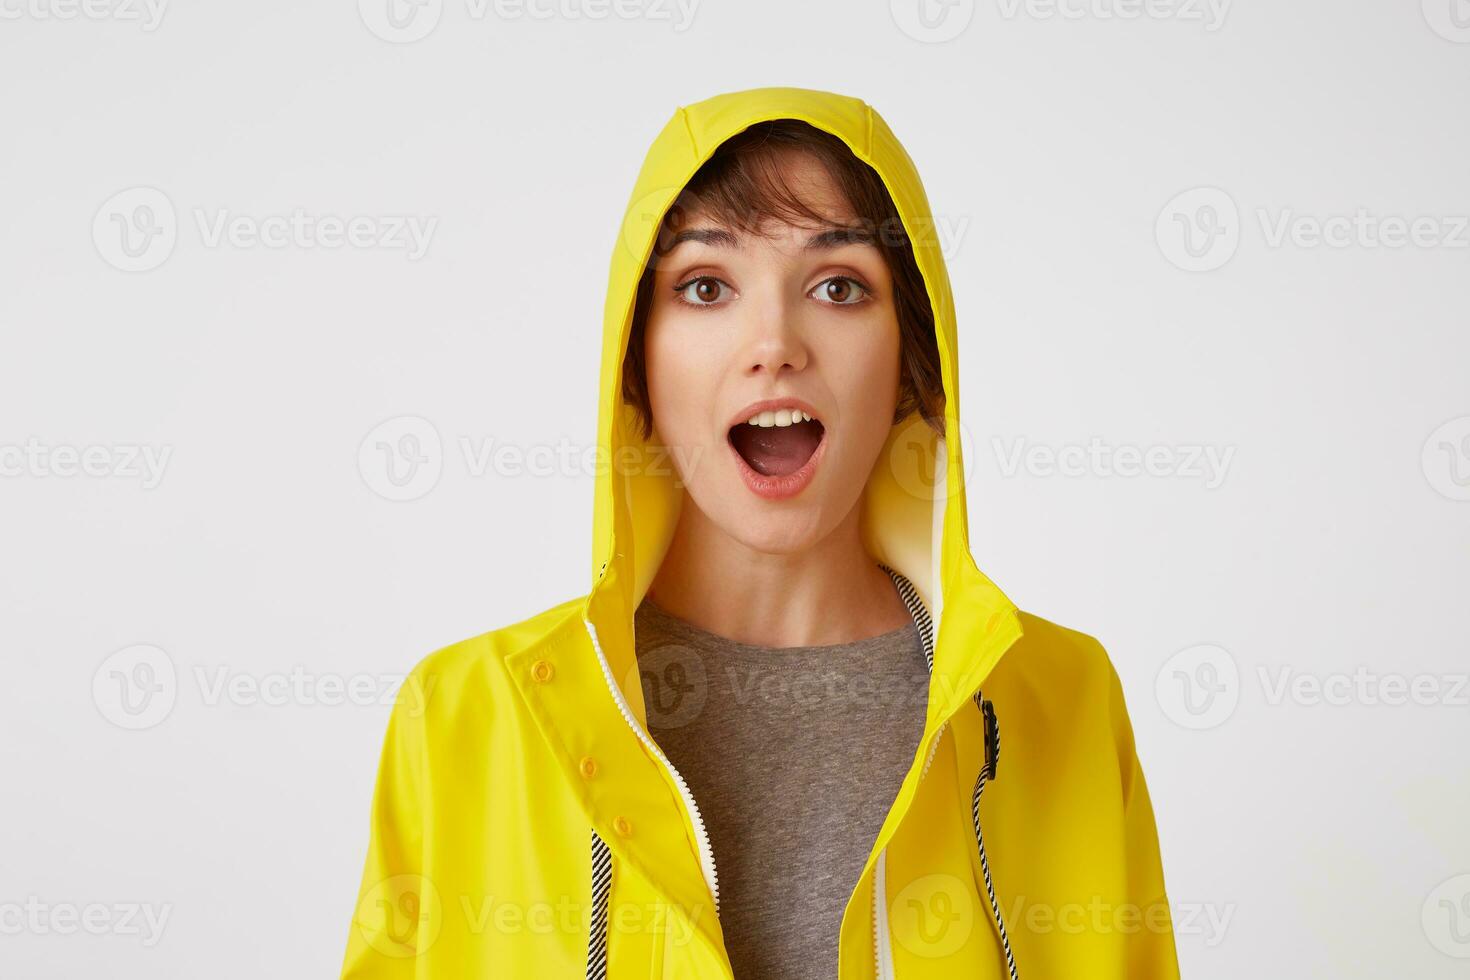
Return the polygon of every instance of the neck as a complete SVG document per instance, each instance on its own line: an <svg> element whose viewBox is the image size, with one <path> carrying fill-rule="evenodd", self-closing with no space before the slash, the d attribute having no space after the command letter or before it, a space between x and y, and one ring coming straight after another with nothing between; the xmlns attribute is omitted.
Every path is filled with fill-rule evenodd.
<svg viewBox="0 0 1470 980"><path fill-rule="evenodd" d="M649 589L649 595L662 609L703 629L740 642L773 647L820 645L852 642L893 631L911 620L892 582L862 545L860 524L861 500L834 530L805 550L781 553L760 551L738 540L708 519L686 494L671 544Z"/></svg>

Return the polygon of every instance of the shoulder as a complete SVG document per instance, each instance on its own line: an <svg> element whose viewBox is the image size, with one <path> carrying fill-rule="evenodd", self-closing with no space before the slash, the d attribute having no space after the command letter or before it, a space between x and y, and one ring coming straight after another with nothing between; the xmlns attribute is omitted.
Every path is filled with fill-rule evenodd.
<svg viewBox="0 0 1470 980"><path fill-rule="evenodd" d="M1058 624L1029 612L1020 612L1023 637L1001 663L1025 686L1044 695L1045 701L1065 714L1092 717L1112 728L1121 740L1128 738L1129 720L1123 686L1116 665L1103 643L1090 634Z"/></svg>
<svg viewBox="0 0 1470 980"><path fill-rule="evenodd" d="M502 661L508 656L543 643L568 631L583 629L580 612L585 596L579 596L562 602L527 617L442 646L422 656L407 675L402 689L419 699L419 703L439 708L438 713L458 714L458 707L488 707L487 702L498 700L506 682Z"/></svg>
<svg viewBox="0 0 1470 980"><path fill-rule="evenodd" d="M1116 681L1116 672L1108 653L1101 642L1090 634L1066 627L1029 612L1021 611L1020 618L1023 634L1016 659L1023 665L1035 670L1043 670L1054 675L1060 670L1082 687L1109 687Z"/></svg>

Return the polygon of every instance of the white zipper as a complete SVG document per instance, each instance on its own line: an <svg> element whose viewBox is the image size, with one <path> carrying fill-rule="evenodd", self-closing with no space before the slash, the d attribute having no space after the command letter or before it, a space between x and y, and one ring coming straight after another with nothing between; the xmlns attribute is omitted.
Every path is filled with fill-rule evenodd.
<svg viewBox="0 0 1470 980"><path fill-rule="evenodd" d="M886 913L886 848L879 853L874 869L873 894L873 911L875 942L875 972L878 980L894 980L894 971L888 917Z"/></svg>
<svg viewBox="0 0 1470 980"><path fill-rule="evenodd" d="M886 847L879 854L875 867L874 896L875 950L878 980L891 980L895 977L888 917L886 913ZM916 794L932 763L945 730L949 723L947 719L937 731L915 787Z"/></svg>
<svg viewBox="0 0 1470 980"><path fill-rule="evenodd" d="M696 841L702 871L710 892L716 915L719 911L718 879L713 852L707 829L688 784L657 744L638 722L613 676L608 662L602 650L595 627L589 618L584 617L583 621L589 633L606 682L624 719L648 750L667 768L689 812L696 835Z"/></svg>
<svg viewBox="0 0 1470 980"><path fill-rule="evenodd" d="M886 909L886 846L879 854L874 868L873 903L874 935L876 977L880 980L894 980L895 976L889 921ZM947 718L940 726L935 735L915 786L916 794L930 768L949 722ZM930 615L931 642L936 644L939 630L938 603L936 599L936 612Z"/></svg>
<svg viewBox="0 0 1470 980"><path fill-rule="evenodd" d="M919 779L920 784L927 773L937 752L938 747L944 733L949 723L948 718L941 725L936 734L921 772Z"/></svg>
<svg viewBox="0 0 1470 980"><path fill-rule="evenodd" d="M879 980L895 980L894 968L888 918L885 908L886 872L886 847L879 854L875 867L873 911L874 920L876 975ZM937 731L915 787L916 794L932 764L943 735L949 723L948 718Z"/></svg>

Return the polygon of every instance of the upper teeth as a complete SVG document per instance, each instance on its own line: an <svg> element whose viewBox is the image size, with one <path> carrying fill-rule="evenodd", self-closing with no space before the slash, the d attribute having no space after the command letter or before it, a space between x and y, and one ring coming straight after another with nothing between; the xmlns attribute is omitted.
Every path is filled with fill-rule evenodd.
<svg viewBox="0 0 1470 980"><path fill-rule="evenodd" d="M782 409L774 411L764 411L747 419L749 425L757 425L763 427L770 427L774 426L783 427L804 421L813 421L814 417L798 409Z"/></svg>

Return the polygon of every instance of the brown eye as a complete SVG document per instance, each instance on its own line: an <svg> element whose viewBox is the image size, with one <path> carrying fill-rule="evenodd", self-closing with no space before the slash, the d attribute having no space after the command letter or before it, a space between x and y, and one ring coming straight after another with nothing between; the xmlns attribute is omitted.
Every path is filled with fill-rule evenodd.
<svg viewBox="0 0 1470 980"><path fill-rule="evenodd" d="M693 279L674 287L675 291L686 304L697 306L709 306L717 304L724 298L723 290L729 289L724 282L713 277L706 276Z"/></svg>
<svg viewBox="0 0 1470 980"><path fill-rule="evenodd" d="M844 276L837 276L823 281L815 288L813 298L831 305L853 305L861 301L866 294L866 288L852 278Z"/></svg>

